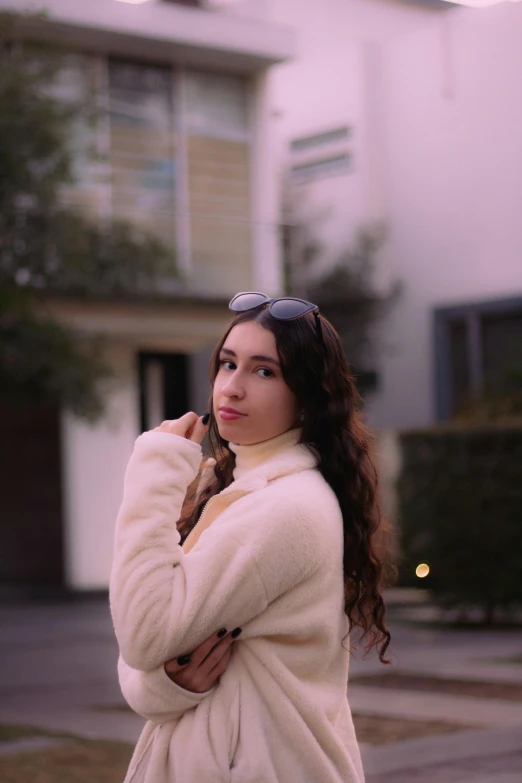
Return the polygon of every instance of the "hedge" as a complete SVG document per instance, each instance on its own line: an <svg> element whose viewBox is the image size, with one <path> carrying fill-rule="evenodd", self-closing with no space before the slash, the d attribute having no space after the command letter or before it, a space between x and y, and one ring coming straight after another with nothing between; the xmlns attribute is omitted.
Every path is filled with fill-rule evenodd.
<svg viewBox="0 0 522 783"><path fill-rule="evenodd" d="M398 515L403 555L402 568L402 583L429 588L436 602L445 607L472 607L481 609L483 621L491 621L499 607L509 610L517 605L522 607L522 425L498 426L479 427L457 427L400 433L402 468L398 483ZM424 562L431 568L425 580L415 577L415 567Z"/></svg>

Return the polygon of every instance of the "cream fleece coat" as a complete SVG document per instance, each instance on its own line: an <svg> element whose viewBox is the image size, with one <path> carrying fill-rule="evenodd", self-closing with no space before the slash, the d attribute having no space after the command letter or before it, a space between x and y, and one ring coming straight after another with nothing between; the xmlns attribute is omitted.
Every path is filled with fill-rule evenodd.
<svg viewBox="0 0 522 783"><path fill-rule="evenodd" d="M234 446L236 465L233 483L209 501L195 529L181 546L176 524L188 486L201 467L202 453L200 445L169 433L147 432L138 438L126 472L123 499L116 525L114 560L110 583L110 605L120 652L118 670L122 691L131 708L148 720L132 757L125 783L363 783L364 777L347 698L349 652L348 621L343 609L343 526L338 500L317 469L315 458L306 446L297 444L299 430L292 431L255 446ZM194 695L173 683L164 672L163 662L191 651L218 629L239 627L243 628L225 673L209 692Z"/></svg>

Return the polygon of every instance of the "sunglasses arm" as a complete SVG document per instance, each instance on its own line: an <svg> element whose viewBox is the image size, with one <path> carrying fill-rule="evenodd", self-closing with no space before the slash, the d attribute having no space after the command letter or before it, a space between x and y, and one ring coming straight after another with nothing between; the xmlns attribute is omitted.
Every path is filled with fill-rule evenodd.
<svg viewBox="0 0 522 783"><path fill-rule="evenodd" d="M325 346L322 327L318 311L317 310L313 312L315 320L317 334L318 338L324 347L324 344Z"/></svg>

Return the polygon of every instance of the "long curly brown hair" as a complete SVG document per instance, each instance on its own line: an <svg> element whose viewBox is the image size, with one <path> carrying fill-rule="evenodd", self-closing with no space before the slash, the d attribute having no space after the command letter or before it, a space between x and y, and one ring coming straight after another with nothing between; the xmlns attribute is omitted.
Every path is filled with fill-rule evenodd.
<svg viewBox="0 0 522 783"><path fill-rule="evenodd" d="M388 663L385 654L390 642L390 634L386 626L382 589L385 581L393 572L388 543L388 529L380 510L377 473L371 457L373 437L362 420L361 399L350 371L338 333L325 317L320 316L324 340L324 345L318 339L312 313L290 322L277 320L263 307L236 315L215 348L209 367L210 380L212 388L219 369L220 352L232 328L241 322L254 321L274 333L284 380L293 392L303 413L301 443L307 444L318 459L318 469L336 494L342 513L344 528L344 561L345 609L351 628L359 631L360 641L365 640L366 652L376 646L381 662ZM209 443L212 455L216 461L210 481L205 480L205 489L198 491L199 475L189 488L178 525L183 541L195 525L208 499L228 486L233 480L235 455L220 436L210 400Z"/></svg>

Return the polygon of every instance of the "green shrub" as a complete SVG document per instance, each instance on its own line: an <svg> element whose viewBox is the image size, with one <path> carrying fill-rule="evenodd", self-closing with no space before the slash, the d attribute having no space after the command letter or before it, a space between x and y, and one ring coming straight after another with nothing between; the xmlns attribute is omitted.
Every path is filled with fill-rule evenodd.
<svg viewBox="0 0 522 783"><path fill-rule="evenodd" d="M399 522L403 555L402 583L429 588L435 601L444 607L480 608L485 622L493 621L497 608L509 609L522 604L522 425L502 426L455 427L432 430L403 432L400 436L403 462L398 484ZM419 580L415 575L415 567L424 562L431 568L428 577Z"/></svg>

